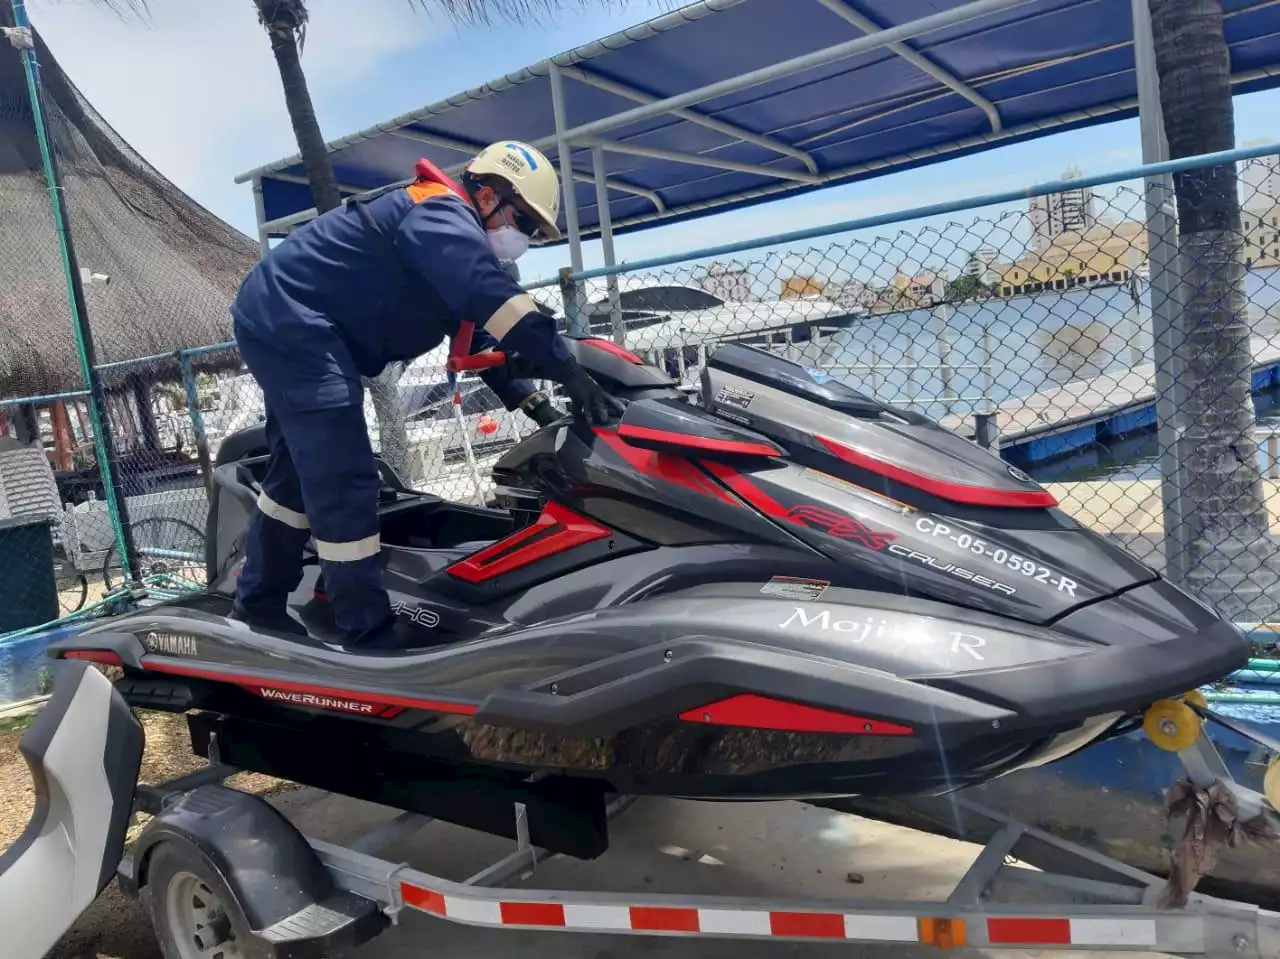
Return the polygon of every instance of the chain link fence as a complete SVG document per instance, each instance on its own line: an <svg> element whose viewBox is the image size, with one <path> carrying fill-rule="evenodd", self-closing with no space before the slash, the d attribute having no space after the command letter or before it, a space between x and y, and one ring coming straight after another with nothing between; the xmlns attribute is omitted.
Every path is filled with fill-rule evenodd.
<svg viewBox="0 0 1280 959"><path fill-rule="evenodd" d="M1176 177L1182 237L1171 222L1149 243L1147 191L1141 182L1099 187L1064 185L1056 192L946 220L906 221L890 232L848 234L807 248L783 247L733 259L703 258L659 269L580 281L568 296L554 287L535 291L559 311L576 300L579 326L623 344L697 392L707 356L725 342L747 343L789 357L889 404L914 410L982 443L1049 486L1070 516L1111 538L1240 622L1271 622L1278 612L1276 521L1280 493L1280 164L1271 156L1241 163L1239 221L1222 214L1221 191L1236 188L1231 167L1189 171ZM1164 428L1158 426L1157 403L1170 403Z"/></svg>

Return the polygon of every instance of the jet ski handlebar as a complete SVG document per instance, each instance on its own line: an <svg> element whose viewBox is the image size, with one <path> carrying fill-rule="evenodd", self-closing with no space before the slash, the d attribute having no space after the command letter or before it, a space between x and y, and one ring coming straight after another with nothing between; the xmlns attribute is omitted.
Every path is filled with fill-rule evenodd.
<svg viewBox="0 0 1280 959"><path fill-rule="evenodd" d="M475 326L473 322L464 320L460 322L458 331L452 340L446 364L447 371L454 374L488 369L504 365L507 361L506 353L496 350L491 350L473 354L471 348Z"/></svg>

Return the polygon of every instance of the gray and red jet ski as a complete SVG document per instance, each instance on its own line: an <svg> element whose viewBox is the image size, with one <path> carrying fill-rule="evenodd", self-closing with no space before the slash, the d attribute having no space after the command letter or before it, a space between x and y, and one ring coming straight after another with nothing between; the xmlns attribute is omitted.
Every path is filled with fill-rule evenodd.
<svg viewBox="0 0 1280 959"><path fill-rule="evenodd" d="M469 506L408 489L384 463L380 512L385 584L400 615L418 632L418 648L367 655L337 646L313 565L291 605L309 638L260 632L228 618L243 537L266 461L263 434L251 430L225 440L216 459L207 542L210 589L102 623L53 647L51 655L117 666L116 689L135 707L188 712L195 748L235 765L400 807L439 814L445 796L539 793L553 809L590 808L609 793L736 799L940 794L1060 757L1135 726L1150 704L1211 682L1246 664L1250 648L1233 626L1122 549L1060 512L1052 494L990 452L910 412L892 408L792 361L743 345L723 345L708 359L698 406L669 376L607 340L573 340L578 361L626 408L617 423L592 429L569 415L521 440L495 463L496 501ZM483 804L469 797L443 815L470 824Z"/></svg>

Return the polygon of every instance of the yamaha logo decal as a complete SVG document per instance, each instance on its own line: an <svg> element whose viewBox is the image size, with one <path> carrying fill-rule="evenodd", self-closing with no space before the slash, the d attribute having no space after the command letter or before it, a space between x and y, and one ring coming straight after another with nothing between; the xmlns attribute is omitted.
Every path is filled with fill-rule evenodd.
<svg viewBox="0 0 1280 959"><path fill-rule="evenodd" d="M163 632L148 632L144 638L143 642L148 651L154 654L177 656L199 656L198 647L195 637L187 635Z"/></svg>
<svg viewBox="0 0 1280 959"><path fill-rule="evenodd" d="M1028 474L1016 467L1008 465L1007 470L1010 476L1016 480L1025 484L1034 485L1034 481Z"/></svg>

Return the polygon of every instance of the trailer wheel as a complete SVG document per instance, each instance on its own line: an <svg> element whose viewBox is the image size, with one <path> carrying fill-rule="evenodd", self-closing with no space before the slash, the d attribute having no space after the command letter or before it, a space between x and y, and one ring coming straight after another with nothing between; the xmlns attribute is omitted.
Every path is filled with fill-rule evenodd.
<svg viewBox="0 0 1280 959"><path fill-rule="evenodd" d="M153 851L147 871L146 906L165 959L248 959L251 934L242 909L225 885L198 851L185 843L165 840Z"/></svg>

